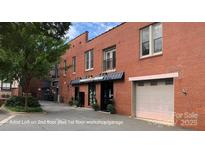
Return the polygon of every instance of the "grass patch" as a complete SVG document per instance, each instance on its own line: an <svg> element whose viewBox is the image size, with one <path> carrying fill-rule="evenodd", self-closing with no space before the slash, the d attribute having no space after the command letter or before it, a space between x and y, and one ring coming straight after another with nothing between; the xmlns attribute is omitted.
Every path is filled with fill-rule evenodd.
<svg viewBox="0 0 205 154"><path fill-rule="evenodd" d="M41 107L28 107L27 111L26 109L25 111L24 107L20 106L10 107L12 106L6 106L4 107L11 111L16 112L42 112L43 111Z"/></svg>

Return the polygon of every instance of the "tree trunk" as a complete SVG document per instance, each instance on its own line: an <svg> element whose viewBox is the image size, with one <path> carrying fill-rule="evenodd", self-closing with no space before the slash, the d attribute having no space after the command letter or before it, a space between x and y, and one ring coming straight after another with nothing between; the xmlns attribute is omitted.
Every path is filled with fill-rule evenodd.
<svg viewBox="0 0 205 154"><path fill-rule="evenodd" d="M18 96L22 96L22 86L20 84L18 87Z"/></svg>
<svg viewBox="0 0 205 154"><path fill-rule="evenodd" d="M30 83L31 79L27 79L25 83L25 105L24 108L26 112L28 109L28 95L30 91Z"/></svg>
<svg viewBox="0 0 205 154"><path fill-rule="evenodd" d="M25 105L24 110L27 111L28 109L28 93L26 93L25 96Z"/></svg>

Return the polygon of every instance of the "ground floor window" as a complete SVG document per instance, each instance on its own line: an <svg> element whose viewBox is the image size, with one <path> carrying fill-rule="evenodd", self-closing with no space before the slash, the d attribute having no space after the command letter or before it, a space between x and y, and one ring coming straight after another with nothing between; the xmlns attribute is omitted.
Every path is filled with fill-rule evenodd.
<svg viewBox="0 0 205 154"><path fill-rule="evenodd" d="M11 90L11 83L7 82L2 82L1 85L1 89L4 90Z"/></svg>
<svg viewBox="0 0 205 154"><path fill-rule="evenodd" d="M94 103L96 98L96 85L94 83L90 83L89 85L88 83L88 105L90 105Z"/></svg>

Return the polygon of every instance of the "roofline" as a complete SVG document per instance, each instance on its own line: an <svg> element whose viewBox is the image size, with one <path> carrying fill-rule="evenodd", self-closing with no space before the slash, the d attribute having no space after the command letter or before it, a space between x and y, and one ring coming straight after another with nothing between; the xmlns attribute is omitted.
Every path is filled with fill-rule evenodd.
<svg viewBox="0 0 205 154"><path fill-rule="evenodd" d="M88 41L88 42L93 40L111 31L121 26L127 22L124 22L120 24L104 32L89 40Z"/></svg>
<svg viewBox="0 0 205 154"><path fill-rule="evenodd" d="M89 40L86 41L89 42L107 33L121 26L127 22L124 22L120 24L104 32ZM74 38L67 43L69 43L73 41L84 34L89 34L89 32L87 31L84 32Z"/></svg>
<svg viewBox="0 0 205 154"><path fill-rule="evenodd" d="M86 31L84 32L72 39L67 43L69 43L73 41L84 34L88 34L88 31Z"/></svg>

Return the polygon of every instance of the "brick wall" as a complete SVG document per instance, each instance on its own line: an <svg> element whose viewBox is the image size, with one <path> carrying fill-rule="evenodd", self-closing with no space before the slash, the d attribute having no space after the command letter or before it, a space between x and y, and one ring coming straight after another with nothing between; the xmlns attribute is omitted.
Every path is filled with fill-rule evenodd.
<svg viewBox="0 0 205 154"><path fill-rule="evenodd" d="M67 64L71 65L73 56L77 56L76 73L72 74L72 69L68 69L66 76L60 75L60 93L67 102L74 94L74 88L68 84L70 80L87 75L96 75L102 72L102 50L113 45L116 45L116 71L125 71L125 81L114 82L114 96L116 103L117 114L131 115L131 82L127 80L129 77L150 75L168 73L179 72L179 77L174 80L175 95L174 100L175 112L179 113L186 112L194 112L198 114L198 125L192 128L205 129L205 68L205 51L204 53L205 45L205 23L162 23L163 27L163 55L141 59L139 56L140 45L139 38L139 29L151 23L125 23L120 26L115 28L104 34L99 36L92 40L88 41L87 38L88 33L86 32L70 42L71 47L62 58L61 67L63 67L63 59L67 59ZM84 52L94 49L94 70L86 72L84 62ZM87 97L87 85L80 86L80 90L86 92L85 96ZM99 96L100 86L98 83L97 88L97 97L100 101ZM187 96L182 93L183 89L187 91ZM182 124L175 119L177 125ZM85 98L87 107L87 98Z"/></svg>

